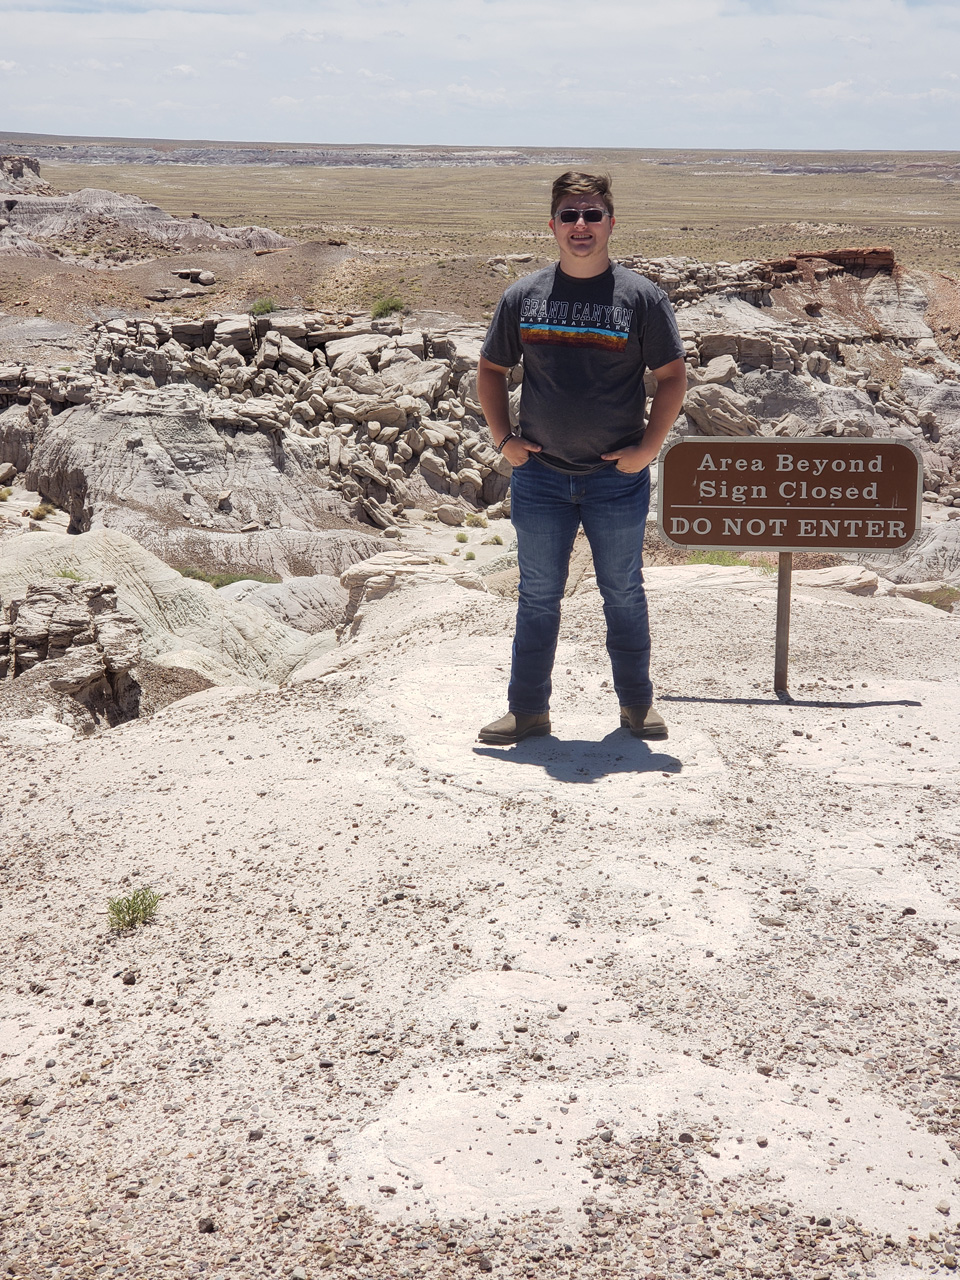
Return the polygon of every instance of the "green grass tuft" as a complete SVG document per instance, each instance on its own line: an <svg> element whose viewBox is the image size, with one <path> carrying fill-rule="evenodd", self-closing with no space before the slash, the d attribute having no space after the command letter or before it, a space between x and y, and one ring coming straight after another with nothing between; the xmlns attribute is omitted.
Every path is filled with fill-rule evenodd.
<svg viewBox="0 0 960 1280"><path fill-rule="evenodd" d="M463 544L468 542L468 535L463 532L458 532L455 536L455 540L459 543Z"/></svg>
<svg viewBox="0 0 960 1280"><path fill-rule="evenodd" d="M252 304L250 308L250 314L257 316L269 314L277 310L276 303L270 298L258 298Z"/></svg>
<svg viewBox="0 0 960 1280"><path fill-rule="evenodd" d="M464 556L464 560L475 560L477 555L472 551L467 551Z"/></svg>
<svg viewBox="0 0 960 1280"><path fill-rule="evenodd" d="M149 923L154 919L162 895L145 886L136 890L127 897L113 898L108 901L108 915L111 927L116 930L125 930Z"/></svg>
<svg viewBox="0 0 960 1280"><path fill-rule="evenodd" d="M237 582L250 580L263 583L272 584L280 583L281 579L258 571L210 573L200 569L188 567L178 569L182 576L195 580L205 582L217 588L223 587Z"/></svg>
<svg viewBox="0 0 960 1280"><path fill-rule="evenodd" d="M67 568L56 571L55 576L78 582L84 580L81 574L75 570Z"/></svg>
<svg viewBox="0 0 960 1280"><path fill-rule="evenodd" d="M471 513L466 516L464 523L469 527L488 528L488 523L486 517L479 513Z"/></svg>
<svg viewBox="0 0 960 1280"><path fill-rule="evenodd" d="M733 551L725 550L694 550L689 553L686 561L687 565L704 564L715 565L725 567L759 567Z"/></svg>
<svg viewBox="0 0 960 1280"><path fill-rule="evenodd" d="M919 601L932 605L947 612L954 612L956 603L960 598L960 589L944 585L933 590L922 593L916 597Z"/></svg>
<svg viewBox="0 0 960 1280"><path fill-rule="evenodd" d="M404 308L405 304L402 298L395 294L388 294L375 299L371 311L372 319L382 319Z"/></svg>
<svg viewBox="0 0 960 1280"><path fill-rule="evenodd" d="M0 502L4 502L8 501L12 493L12 489L8 487L0 487Z"/></svg>
<svg viewBox="0 0 960 1280"><path fill-rule="evenodd" d="M51 503L42 503L30 510L29 514L31 518L37 521L42 521L57 510Z"/></svg>

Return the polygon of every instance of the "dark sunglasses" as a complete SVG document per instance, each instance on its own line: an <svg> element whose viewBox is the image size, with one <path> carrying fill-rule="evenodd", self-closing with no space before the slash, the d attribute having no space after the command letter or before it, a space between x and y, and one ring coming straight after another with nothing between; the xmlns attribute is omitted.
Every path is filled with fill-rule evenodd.
<svg viewBox="0 0 960 1280"><path fill-rule="evenodd" d="M607 217L607 209L562 209L557 212L557 222L562 223L579 223L581 218L587 223L602 223L603 219Z"/></svg>
<svg viewBox="0 0 960 1280"><path fill-rule="evenodd" d="M575 209L566 208L559 211L556 215L557 220L563 224L575 224L582 218L585 223L599 223L608 215L608 211L599 208Z"/></svg>

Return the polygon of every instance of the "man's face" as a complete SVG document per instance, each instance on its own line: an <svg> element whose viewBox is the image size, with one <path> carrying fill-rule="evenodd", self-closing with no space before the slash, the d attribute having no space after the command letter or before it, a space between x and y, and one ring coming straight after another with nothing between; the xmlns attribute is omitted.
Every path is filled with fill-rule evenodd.
<svg viewBox="0 0 960 1280"><path fill-rule="evenodd" d="M607 259L607 246L615 220L607 211L602 200L596 195L564 197L549 224L558 243L562 261L565 257L572 262L589 265L595 262L601 270ZM561 210L580 210L600 209L604 215L599 222L586 222L583 218L571 223L565 223L560 220Z"/></svg>

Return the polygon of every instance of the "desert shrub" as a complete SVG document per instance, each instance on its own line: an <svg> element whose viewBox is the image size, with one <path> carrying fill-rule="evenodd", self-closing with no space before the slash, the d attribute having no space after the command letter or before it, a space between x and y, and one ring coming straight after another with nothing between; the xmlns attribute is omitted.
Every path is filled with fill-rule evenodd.
<svg viewBox="0 0 960 1280"><path fill-rule="evenodd" d="M960 589L945 585L921 594L915 598L924 603L930 604L947 612L954 612L956 601L960 600Z"/></svg>
<svg viewBox="0 0 960 1280"><path fill-rule="evenodd" d="M475 560L476 556L473 551L469 551L465 553L464 558L466 560Z"/></svg>
<svg viewBox="0 0 960 1280"><path fill-rule="evenodd" d="M496 534L489 539L485 540L487 545L495 545L500 546L504 545L502 535Z"/></svg>
<svg viewBox="0 0 960 1280"><path fill-rule="evenodd" d="M389 294L378 297L374 302L371 309L372 319L382 319L398 311L402 310L405 304L402 298L395 294Z"/></svg>
<svg viewBox="0 0 960 1280"><path fill-rule="evenodd" d="M4 502L8 501L13 491L8 487L0 487L0 502Z"/></svg>
<svg viewBox="0 0 960 1280"><path fill-rule="evenodd" d="M250 314L257 316L269 314L273 312L277 309L276 305L271 298L258 298L252 304L250 308Z"/></svg>
<svg viewBox="0 0 960 1280"><path fill-rule="evenodd" d="M178 569L182 576L195 580L205 582L217 588L223 587L237 582L250 580L263 583L274 584L279 583L282 579L256 571L211 573L197 568L188 567Z"/></svg>
<svg viewBox="0 0 960 1280"><path fill-rule="evenodd" d="M455 536L455 540L459 543L466 543L468 540L468 535L463 532L458 532Z"/></svg>
<svg viewBox="0 0 960 1280"><path fill-rule="evenodd" d="M55 576L79 582L83 580L82 575L75 570L68 568L64 568L56 571Z"/></svg>
<svg viewBox="0 0 960 1280"><path fill-rule="evenodd" d="M488 522L486 517L479 513L469 513L465 519L465 524L470 527L483 528L488 528Z"/></svg>
<svg viewBox="0 0 960 1280"><path fill-rule="evenodd" d="M151 922L155 917L157 908L161 899L161 895L145 885L126 897L111 898L108 902L107 911L111 927L116 930L127 930Z"/></svg>
<svg viewBox="0 0 960 1280"><path fill-rule="evenodd" d="M694 550L688 555L685 563L689 565L703 564L715 565L725 567L759 567L750 563L747 559L730 550Z"/></svg>
<svg viewBox="0 0 960 1280"><path fill-rule="evenodd" d="M31 518L37 521L42 521L50 515L54 513L56 509L52 504L46 503L41 504L30 510L29 514Z"/></svg>

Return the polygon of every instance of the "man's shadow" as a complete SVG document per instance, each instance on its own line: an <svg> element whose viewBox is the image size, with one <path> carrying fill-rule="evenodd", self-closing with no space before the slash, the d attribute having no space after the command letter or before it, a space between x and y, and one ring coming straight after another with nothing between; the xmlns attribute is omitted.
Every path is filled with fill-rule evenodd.
<svg viewBox="0 0 960 1280"><path fill-rule="evenodd" d="M530 738L514 745L501 747L479 746L473 748L475 755L513 765L531 765L539 768L557 781L576 784L591 784L603 778L617 774L651 774L680 775L684 766L678 758L631 736L625 729L613 730L600 740L560 739L552 735Z"/></svg>

